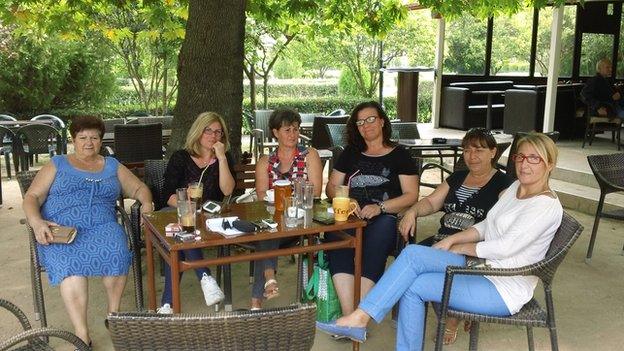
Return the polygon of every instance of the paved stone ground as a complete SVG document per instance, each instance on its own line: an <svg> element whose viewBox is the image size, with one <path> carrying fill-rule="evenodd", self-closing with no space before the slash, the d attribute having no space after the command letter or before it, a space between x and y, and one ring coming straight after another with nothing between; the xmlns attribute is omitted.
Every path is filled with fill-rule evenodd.
<svg viewBox="0 0 624 351"><path fill-rule="evenodd" d="M601 222L593 261L589 264L583 262L594 217L578 212L571 212L584 226L585 230L558 271L554 286L554 291L560 350L621 350L624 343L624 284L622 277L624 266L624 256L620 255L624 239L623 222L607 220ZM27 239L25 229L19 222L23 215L21 208L21 198L16 180L8 180L4 171L2 180L4 203L0 210L0 246L2 254L0 258L0 296L20 305L35 326L32 308ZM480 346L482 350L527 350L525 329L511 326L483 325L481 329ZM103 324L106 311L106 301L101 282L93 278L90 282L89 321L95 350L112 350L110 338ZM280 259L278 278L281 288L281 296L267 303L267 307L289 304L295 300L295 284L296 266L290 263L288 259ZM68 330L72 330L57 288L51 288L45 283L44 290L49 325ZM379 325L371 325L369 341L362 345L362 350L390 350L395 341L395 331L389 318ZM193 274L185 274L182 285L183 312L212 312L204 305L199 286ZM247 308L249 303L248 264L242 263L233 266L233 284L235 308ZM351 344L347 342L335 342L323 333L317 333L313 350L350 350ZM0 340L19 331L15 321L9 318L7 313L0 311ZM432 233L438 225L438 215L419 220L419 231L424 238L425 233ZM535 333L537 350L550 350L548 332L538 329ZM122 303L122 310L133 310L133 286L129 280ZM456 344L445 348L449 350L466 350L469 336L460 330ZM433 349L431 336L436 323L429 313L426 349ZM162 290L162 278L157 278L157 287ZM543 296L542 288L538 285L537 296Z"/></svg>

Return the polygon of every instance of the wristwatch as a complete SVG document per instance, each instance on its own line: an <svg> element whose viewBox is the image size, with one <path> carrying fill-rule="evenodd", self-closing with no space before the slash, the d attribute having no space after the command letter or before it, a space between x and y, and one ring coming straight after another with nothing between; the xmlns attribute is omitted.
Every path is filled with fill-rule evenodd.
<svg viewBox="0 0 624 351"><path fill-rule="evenodd" d="M384 202L382 201L383 202L379 202L378 205L380 208L382 214L385 214L386 212L386 210Z"/></svg>

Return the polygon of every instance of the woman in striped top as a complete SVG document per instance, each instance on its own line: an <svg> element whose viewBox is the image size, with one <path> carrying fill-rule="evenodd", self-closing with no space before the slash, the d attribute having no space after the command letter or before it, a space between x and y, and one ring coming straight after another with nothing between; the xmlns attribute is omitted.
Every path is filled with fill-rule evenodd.
<svg viewBox="0 0 624 351"><path fill-rule="evenodd" d="M483 128L473 128L467 132L462 141L463 157L468 169L455 171L428 196L420 200L407 211L400 223L399 228L403 237L407 242L408 236L414 236L416 218L429 215L442 210L445 214L441 219L441 225L436 235L424 240L420 244L431 246L434 242L456 233L475 223L481 222L498 199L499 195L512 183L512 178L494 168L497 145L495 139L489 131ZM458 320L449 318L444 336L444 344L451 344L456 340Z"/></svg>

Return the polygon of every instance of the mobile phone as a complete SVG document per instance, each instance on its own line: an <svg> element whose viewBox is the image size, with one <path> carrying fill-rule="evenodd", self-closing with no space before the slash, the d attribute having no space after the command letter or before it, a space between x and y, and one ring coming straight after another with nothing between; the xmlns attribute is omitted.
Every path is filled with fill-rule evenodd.
<svg viewBox="0 0 624 351"><path fill-rule="evenodd" d="M276 228L277 228L278 224L272 219L268 218L266 219L262 219L262 223L263 223L268 226L268 227L273 229Z"/></svg>
<svg viewBox="0 0 624 351"><path fill-rule="evenodd" d="M194 233L179 232L175 234L174 233L174 238L180 241L185 242L195 241L195 237Z"/></svg>
<svg viewBox="0 0 624 351"><path fill-rule="evenodd" d="M335 223L335 220L333 216L332 216L328 213L317 213L319 214L314 214L313 219L315 221L323 224L330 225Z"/></svg>
<svg viewBox="0 0 624 351"><path fill-rule="evenodd" d="M202 207L206 212L213 214L217 213L221 210L221 206L218 204L212 201L209 200L205 202Z"/></svg>

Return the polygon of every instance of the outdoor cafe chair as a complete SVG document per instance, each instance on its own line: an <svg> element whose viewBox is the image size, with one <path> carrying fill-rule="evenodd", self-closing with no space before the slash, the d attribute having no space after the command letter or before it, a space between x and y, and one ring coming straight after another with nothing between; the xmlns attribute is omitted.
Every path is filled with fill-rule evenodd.
<svg viewBox="0 0 624 351"><path fill-rule="evenodd" d="M583 136L582 148L584 148L587 141L589 141L589 145L591 146L596 134L604 132L611 131L612 135L612 140L616 145L619 152L621 148L621 140L622 120L615 116L596 116L591 113L589 106L585 107L584 115L586 118L584 135Z"/></svg>
<svg viewBox="0 0 624 351"><path fill-rule="evenodd" d="M347 115L346 111L343 109L336 109L327 114L327 116L342 116Z"/></svg>
<svg viewBox="0 0 624 351"><path fill-rule="evenodd" d="M346 125L349 116L317 116L313 122L312 131L311 146L319 150L328 149L332 146L330 137L325 126L328 124L341 124Z"/></svg>
<svg viewBox="0 0 624 351"><path fill-rule="evenodd" d="M591 169L600 187L600 195L596 211L592 232L586 257L586 262L590 263L598 227L601 218L607 218L619 220L624 220L624 210L616 210L604 211L604 204L606 195L611 193L624 191L624 153L616 153L607 155L591 155L587 157ZM622 253L624 255L624 247Z"/></svg>
<svg viewBox="0 0 624 351"><path fill-rule="evenodd" d="M471 322L469 350L477 350L480 322L522 326L526 327L529 350L534 350L533 327L549 328L551 346L551 350L558 350L558 346L552 292L552 283L557 269L584 228L571 216L564 211L561 223L551 242L544 259L531 265L515 268L496 268L476 266L469 267L461 266L447 266L443 294L441 303L433 303L434 309L438 315L437 335L435 349L437 351L442 351L446 319L450 317ZM534 297L520 309L515 315L501 317L455 310L449 307L449 301L454 277L458 275L509 276L537 276L541 281L544 288L546 309L542 308Z"/></svg>
<svg viewBox="0 0 624 351"><path fill-rule="evenodd" d="M151 313L124 312L112 313L108 316L107 323L114 349L118 351L131 350L236 350L309 351L312 347L315 336L316 304L295 304L290 306L251 311L222 312L215 314L180 314L166 315Z"/></svg>
<svg viewBox="0 0 624 351"><path fill-rule="evenodd" d="M339 124L329 123L325 125L327 135L329 135L330 145L332 147L342 146L343 147L348 144L348 139L346 133L346 124Z"/></svg>
<svg viewBox="0 0 624 351"><path fill-rule="evenodd" d="M62 138L60 144L62 149L62 153L67 153L67 148L66 150L68 140L67 139L67 125L62 119L57 116L49 114L41 114L31 118L31 121L36 121L47 120L52 121L54 127L61 132L61 136Z"/></svg>
<svg viewBox="0 0 624 351"><path fill-rule="evenodd" d="M114 157L120 162L125 164L136 163L142 163L148 159L162 159L164 154L162 139L162 123L152 123L150 124L136 124L114 125Z"/></svg>
<svg viewBox="0 0 624 351"><path fill-rule="evenodd" d="M51 158L56 154L62 154L62 139L59 130L52 126L44 124L29 124L18 128L15 134L14 151L17 155L16 159L21 166L21 171L27 171L34 155L43 154L49 154Z"/></svg>
<svg viewBox="0 0 624 351"><path fill-rule="evenodd" d="M47 319L45 309L45 305L41 273L45 272L45 268L40 265L36 239L32 228L24 218L19 222L25 224L28 232L30 259L31 282L35 319L40 321L41 327L47 327ZM135 305L138 310L143 310L143 297L141 275L140 257L135 250L136 245L129 219L127 215L123 209L117 206L116 210L118 218L128 238L128 243L133 259L132 266L135 288ZM21 192L23 198L36 175L38 171L27 171L17 173L17 179Z"/></svg>
<svg viewBox="0 0 624 351"><path fill-rule="evenodd" d="M8 178L11 178L10 159L10 155L12 152L12 144L15 136L13 132L8 128L0 125L0 141L2 141L2 145L0 147L0 153L4 155L6 166L7 174ZM2 189L1 176L0 179L0 204L1 206L3 201L2 196Z"/></svg>
<svg viewBox="0 0 624 351"><path fill-rule="evenodd" d="M105 119L103 120L105 127L105 133L114 133L114 126L119 124L122 125L122 124L126 124L126 120L123 118L113 118L111 119Z"/></svg>
<svg viewBox="0 0 624 351"><path fill-rule="evenodd" d="M10 350L15 351L21 350L38 351L52 351L58 348L59 345L50 346L48 342L51 337L60 339L71 345L75 350L87 351L92 349L74 334L70 332L54 328L43 327L33 329L27 317L21 309L14 304L7 300L0 298L0 307L8 311L16 318L20 325L22 330L18 334L11 336L0 342L0 351Z"/></svg>

